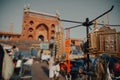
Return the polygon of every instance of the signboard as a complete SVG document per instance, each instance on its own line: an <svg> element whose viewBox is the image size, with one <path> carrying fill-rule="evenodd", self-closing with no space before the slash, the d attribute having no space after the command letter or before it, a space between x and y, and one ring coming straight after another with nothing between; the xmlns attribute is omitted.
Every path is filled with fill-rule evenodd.
<svg viewBox="0 0 120 80"><path fill-rule="evenodd" d="M40 49L49 49L49 43L40 43Z"/></svg>

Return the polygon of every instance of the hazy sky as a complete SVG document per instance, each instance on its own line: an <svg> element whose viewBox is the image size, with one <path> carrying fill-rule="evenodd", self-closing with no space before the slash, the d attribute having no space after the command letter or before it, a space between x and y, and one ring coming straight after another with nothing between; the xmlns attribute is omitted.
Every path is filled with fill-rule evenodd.
<svg viewBox="0 0 120 80"><path fill-rule="evenodd" d="M57 10L60 14L60 18L63 19L65 19L77 21L84 22L87 17L91 20L95 18L106 11L110 9L112 5L114 5L114 9L109 13L109 18L110 24L120 24L120 0L0 0L0 31L3 31L8 32L10 29L10 24L13 23L13 32L20 33L21 33L22 29L23 10L25 4L30 4L30 9L35 11L48 13L53 14L57 13L56 12ZM80 26L82 27L75 28L71 30L71 32L70 36L73 38L82 38L86 37L86 28L84 26ZM77 24L62 22L63 28L68 27L74 26L75 25L79 25ZM104 20L106 24L108 20L106 16L104 16ZM101 17L98 21L100 24L102 19L102 18ZM120 28L116 28L119 30L120 30Z"/></svg>

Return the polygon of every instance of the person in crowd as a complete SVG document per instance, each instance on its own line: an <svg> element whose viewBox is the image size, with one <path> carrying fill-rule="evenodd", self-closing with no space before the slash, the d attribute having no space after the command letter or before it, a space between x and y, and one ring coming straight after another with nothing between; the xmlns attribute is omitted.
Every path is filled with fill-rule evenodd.
<svg viewBox="0 0 120 80"><path fill-rule="evenodd" d="M79 73L77 79L75 80L85 80L85 76L83 71L83 67L80 67L79 69Z"/></svg>
<svg viewBox="0 0 120 80"><path fill-rule="evenodd" d="M84 67L86 71L88 71L92 68L90 68L92 64L91 65L91 60L88 53L85 53L84 56Z"/></svg>
<svg viewBox="0 0 120 80"><path fill-rule="evenodd" d="M13 58L18 59L19 50L14 44L11 50L13 54Z"/></svg>
<svg viewBox="0 0 120 80"><path fill-rule="evenodd" d="M85 78L87 79L88 77L90 79L91 76L89 75L87 75L94 71L93 68L92 62L90 57L88 53L84 53L84 60L83 58L84 62L83 67L84 67L84 71L87 73Z"/></svg>
<svg viewBox="0 0 120 80"><path fill-rule="evenodd" d="M37 51L33 46L31 49L31 56L33 57L37 57Z"/></svg>
<svg viewBox="0 0 120 80"><path fill-rule="evenodd" d="M52 55L49 62L49 76L50 80L53 80L54 76L54 66L53 68L54 64L54 57Z"/></svg>
<svg viewBox="0 0 120 80"><path fill-rule="evenodd" d="M58 80L59 79L59 75L60 69L59 60L56 60L54 64L54 76L55 80Z"/></svg>
<svg viewBox="0 0 120 80"><path fill-rule="evenodd" d="M59 60L55 60L55 56L51 56L49 62L49 76L50 80L58 80L59 76L60 69Z"/></svg>
<svg viewBox="0 0 120 80"><path fill-rule="evenodd" d="M2 70L3 62L4 54L4 50L1 44L0 45L0 80L2 80Z"/></svg>
<svg viewBox="0 0 120 80"><path fill-rule="evenodd" d="M40 52L40 60L42 60L43 48Z"/></svg>

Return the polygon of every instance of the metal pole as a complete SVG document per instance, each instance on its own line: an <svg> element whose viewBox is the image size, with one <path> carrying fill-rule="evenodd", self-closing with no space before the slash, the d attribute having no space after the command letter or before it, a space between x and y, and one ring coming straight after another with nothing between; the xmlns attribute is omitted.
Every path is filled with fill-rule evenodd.
<svg viewBox="0 0 120 80"><path fill-rule="evenodd" d="M87 50L86 48L87 52L86 50L87 54L87 71L89 74L89 49L88 51L89 47L88 35L89 33L89 25L90 27L89 22L89 18L86 18L86 25L85 23L86 27L86 31L87 43ZM88 80L90 80L90 77L88 73Z"/></svg>

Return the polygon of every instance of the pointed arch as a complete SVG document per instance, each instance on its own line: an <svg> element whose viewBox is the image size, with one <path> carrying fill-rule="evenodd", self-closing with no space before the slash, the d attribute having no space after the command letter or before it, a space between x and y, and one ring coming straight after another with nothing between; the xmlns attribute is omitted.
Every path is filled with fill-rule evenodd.
<svg viewBox="0 0 120 80"><path fill-rule="evenodd" d="M28 38L28 40L33 40L33 36L31 35L29 35Z"/></svg>
<svg viewBox="0 0 120 80"><path fill-rule="evenodd" d="M36 31L38 29L43 30L43 28L47 30L48 32L48 28L46 24L42 23L40 24L36 27Z"/></svg>
<svg viewBox="0 0 120 80"><path fill-rule="evenodd" d="M29 32L32 32L33 30L33 28L29 28Z"/></svg>
<svg viewBox="0 0 120 80"><path fill-rule="evenodd" d="M35 37L39 40L40 39L40 35L42 35L41 38L43 36L44 39L43 40L45 41L49 39L49 29L47 25L43 23L39 24L38 27L37 25L35 29L37 29L35 31L37 32L35 32L37 36Z"/></svg>
<svg viewBox="0 0 120 80"><path fill-rule="evenodd" d="M44 36L43 35L39 35L38 38L39 41L44 41Z"/></svg>

